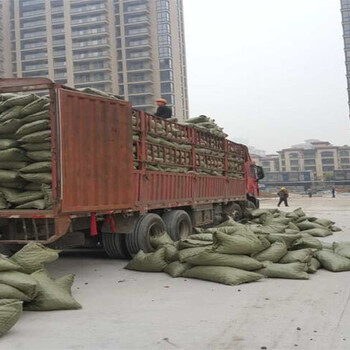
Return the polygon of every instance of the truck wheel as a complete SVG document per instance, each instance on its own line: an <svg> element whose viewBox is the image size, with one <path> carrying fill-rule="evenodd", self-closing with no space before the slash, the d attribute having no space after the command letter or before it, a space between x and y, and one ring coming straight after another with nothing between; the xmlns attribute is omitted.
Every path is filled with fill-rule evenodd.
<svg viewBox="0 0 350 350"><path fill-rule="evenodd" d="M7 245L0 244L0 255L11 256L13 254Z"/></svg>
<svg viewBox="0 0 350 350"><path fill-rule="evenodd" d="M182 210L175 210L164 213L163 218L164 222L166 226L166 230L173 240L176 241L182 239L186 239L192 232L192 224L191 219L187 212Z"/></svg>
<svg viewBox="0 0 350 350"><path fill-rule="evenodd" d="M156 214L150 213L144 215L139 218L135 225L134 229L132 233L126 235L126 245L127 249L131 256L133 256L139 252L139 250L143 250L146 253L155 251L150 242L150 236L155 236L160 234L166 230L165 225L161 217Z"/></svg>
<svg viewBox="0 0 350 350"><path fill-rule="evenodd" d="M256 209L257 208L255 204L256 203L251 202L253 201L248 200L247 203L247 208L252 209Z"/></svg>
<svg viewBox="0 0 350 350"><path fill-rule="evenodd" d="M119 259L126 259L130 258L130 256L126 247L125 237L126 235L125 234L113 233L102 233L102 242L104 249L106 253L110 258Z"/></svg>

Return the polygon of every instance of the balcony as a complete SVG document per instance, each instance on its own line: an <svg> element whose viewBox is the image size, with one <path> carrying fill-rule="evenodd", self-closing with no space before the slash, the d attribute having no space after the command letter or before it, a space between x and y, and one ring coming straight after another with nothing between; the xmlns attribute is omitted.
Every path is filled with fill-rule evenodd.
<svg viewBox="0 0 350 350"><path fill-rule="evenodd" d="M107 17L105 16L102 16L98 17L92 17L84 18L74 19L71 21L71 25L72 27L76 26L87 25L94 23L99 23L101 22L108 23L107 21Z"/></svg>

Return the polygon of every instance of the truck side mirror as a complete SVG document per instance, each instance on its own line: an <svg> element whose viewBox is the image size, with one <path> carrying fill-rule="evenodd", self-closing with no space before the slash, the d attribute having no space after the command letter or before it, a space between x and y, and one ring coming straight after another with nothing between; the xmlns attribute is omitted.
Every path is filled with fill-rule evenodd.
<svg viewBox="0 0 350 350"><path fill-rule="evenodd" d="M260 180L264 178L265 177L263 168L259 166L256 166L257 178Z"/></svg>

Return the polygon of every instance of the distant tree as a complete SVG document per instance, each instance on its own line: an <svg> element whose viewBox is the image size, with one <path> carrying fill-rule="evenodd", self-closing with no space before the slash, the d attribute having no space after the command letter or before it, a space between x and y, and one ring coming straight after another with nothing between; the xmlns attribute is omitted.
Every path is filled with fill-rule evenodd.
<svg viewBox="0 0 350 350"><path fill-rule="evenodd" d="M333 180L333 172L325 172L323 175L324 181L329 181Z"/></svg>

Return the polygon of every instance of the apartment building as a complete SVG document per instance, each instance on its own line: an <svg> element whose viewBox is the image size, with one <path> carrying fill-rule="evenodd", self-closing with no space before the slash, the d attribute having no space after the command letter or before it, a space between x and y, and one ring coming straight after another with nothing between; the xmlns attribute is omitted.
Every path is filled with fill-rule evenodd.
<svg viewBox="0 0 350 350"><path fill-rule="evenodd" d="M350 169L350 146L335 146L326 141L308 140L304 144L294 147L278 151L281 171L293 172L308 171L313 172L317 180L323 180L326 174L332 174L335 170Z"/></svg>
<svg viewBox="0 0 350 350"><path fill-rule="evenodd" d="M347 77L347 88L349 99L349 105L350 103L350 0L341 0L341 10L342 18L343 34L344 40L345 58Z"/></svg>
<svg viewBox="0 0 350 350"><path fill-rule="evenodd" d="M251 154L252 159L255 163L256 164L263 167L265 173L266 172L276 172L280 171L280 165L279 156L277 155L261 155Z"/></svg>
<svg viewBox="0 0 350 350"><path fill-rule="evenodd" d="M155 100L160 97L167 99L170 107L174 109L174 115L181 119L188 119L188 100L182 0L6 0L2 0L3 8L4 73L6 77L48 77L59 83L78 88L92 87L119 95L132 103L134 107L153 113L155 109Z"/></svg>

